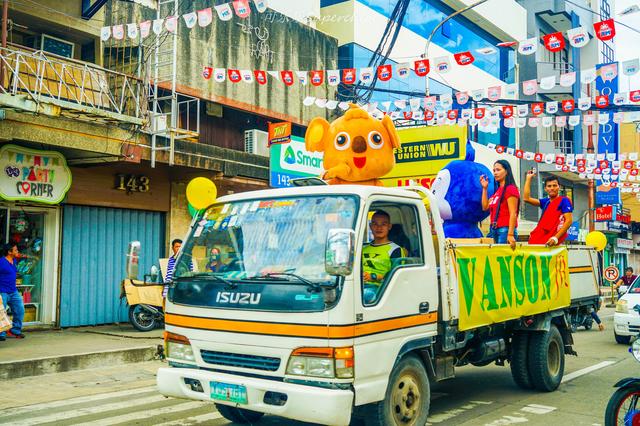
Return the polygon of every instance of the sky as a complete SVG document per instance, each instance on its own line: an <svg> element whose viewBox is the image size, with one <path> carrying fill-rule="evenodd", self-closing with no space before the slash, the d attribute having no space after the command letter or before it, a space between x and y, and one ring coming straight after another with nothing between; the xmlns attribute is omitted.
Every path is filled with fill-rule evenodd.
<svg viewBox="0 0 640 426"><path fill-rule="evenodd" d="M616 25L615 47L616 51L616 60L620 62L640 57L640 49L637 48L640 44L640 12L622 16L618 15L626 8L633 5L640 5L640 0L615 0L615 15L613 16L616 22L623 23L630 27L638 29L637 32L624 27L620 25ZM620 74L620 91L626 92L632 90L640 89L640 73L630 78Z"/></svg>

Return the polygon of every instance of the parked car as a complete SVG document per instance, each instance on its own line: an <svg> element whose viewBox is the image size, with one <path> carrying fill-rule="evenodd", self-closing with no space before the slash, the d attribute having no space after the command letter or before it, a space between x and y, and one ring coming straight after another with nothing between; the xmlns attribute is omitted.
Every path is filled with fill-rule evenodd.
<svg viewBox="0 0 640 426"><path fill-rule="evenodd" d="M640 334L640 316L634 309L635 305L640 305L640 280L636 279L630 286L621 286L619 289L621 295L616 305L614 317L614 334L616 342L622 344L629 344L632 337Z"/></svg>

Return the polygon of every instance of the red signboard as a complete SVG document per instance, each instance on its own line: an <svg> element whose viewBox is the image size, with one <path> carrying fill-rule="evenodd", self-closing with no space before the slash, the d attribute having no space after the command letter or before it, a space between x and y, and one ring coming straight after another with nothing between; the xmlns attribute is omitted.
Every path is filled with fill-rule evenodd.
<svg viewBox="0 0 640 426"><path fill-rule="evenodd" d="M630 224L631 222L631 217L632 216L619 213L617 213L616 216L616 221L621 222L626 224Z"/></svg>
<svg viewBox="0 0 640 426"><path fill-rule="evenodd" d="M291 122L281 122L279 123L268 123L268 146L275 144L280 144L289 143L291 140Z"/></svg>
<svg viewBox="0 0 640 426"><path fill-rule="evenodd" d="M595 210L595 220L598 221L609 221L613 220L613 206L605 206L601 207L597 207Z"/></svg>

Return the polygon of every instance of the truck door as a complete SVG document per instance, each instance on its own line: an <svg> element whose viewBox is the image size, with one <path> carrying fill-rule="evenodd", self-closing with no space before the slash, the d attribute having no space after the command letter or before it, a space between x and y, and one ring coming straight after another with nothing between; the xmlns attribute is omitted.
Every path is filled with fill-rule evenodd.
<svg viewBox="0 0 640 426"><path fill-rule="evenodd" d="M379 401L384 395L389 374L398 356L404 351L417 346L427 346L437 330L438 292L437 269L430 226L421 200L409 198L376 197L371 199L367 207L367 219L360 230L363 237L359 242L360 271L355 271L360 280L354 291L356 319L355 337L356 405ZM380 243L383 232L388 230L388 243Z"/></svg>

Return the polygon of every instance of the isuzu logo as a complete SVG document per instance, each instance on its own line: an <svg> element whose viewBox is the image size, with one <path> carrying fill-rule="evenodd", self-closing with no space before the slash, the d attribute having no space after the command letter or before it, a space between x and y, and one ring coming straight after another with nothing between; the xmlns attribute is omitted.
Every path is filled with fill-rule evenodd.
<svg viewBox="0 0 640 426"><path fill-rule="evenodd" d="M237 292L218 292L216 296L216 303L225 304L256 305L260 303L261 297L261 293Z"/></svg>

